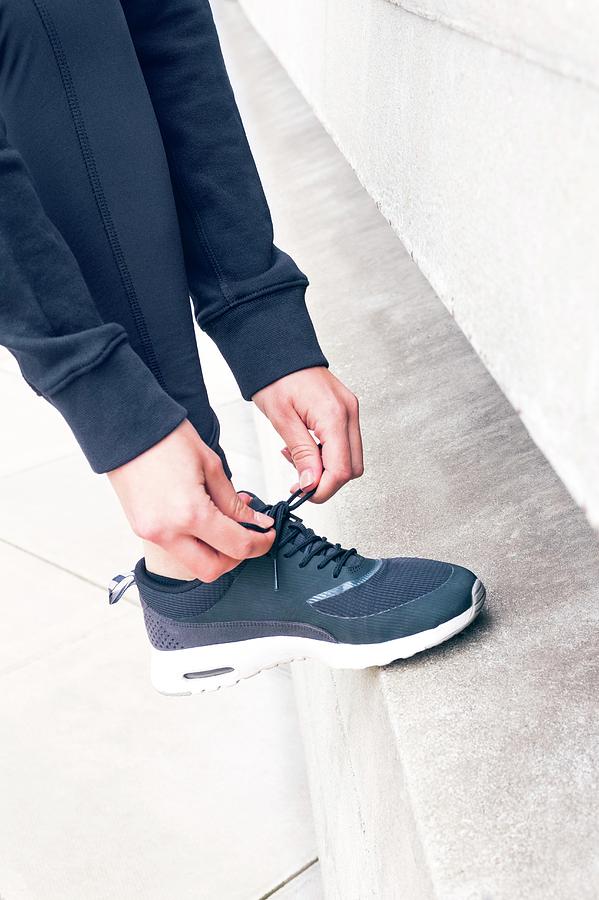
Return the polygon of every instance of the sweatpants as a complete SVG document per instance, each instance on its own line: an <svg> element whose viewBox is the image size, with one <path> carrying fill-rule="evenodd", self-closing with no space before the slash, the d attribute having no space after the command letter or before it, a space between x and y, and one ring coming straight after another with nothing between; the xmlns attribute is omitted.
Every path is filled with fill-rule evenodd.
<svg viewBox="0 0 599 900"><path fill-rule="evenodd" d="M94 471L105 472L134 458L188 417L202 438L226 460L219 444L219 424L208 399L195 340L193 318L214 339L234 373L244 398L292 371L326 363L304 304L308 279L291 257L274 245L271 216L226 71L208 0L0 0L0 120L6 136L0 149L0 287L1 293L0 342L13 351L29 384L58 408L71 426Z"/></svg>

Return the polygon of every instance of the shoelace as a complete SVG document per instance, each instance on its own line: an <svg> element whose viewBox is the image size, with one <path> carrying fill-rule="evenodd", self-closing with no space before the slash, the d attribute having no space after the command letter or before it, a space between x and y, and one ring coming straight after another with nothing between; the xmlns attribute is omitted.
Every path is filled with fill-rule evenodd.
<svg viewBox="0 0 599 900"><path fill-rule="evenodd" d="M346 550L338 543L334 544L304 525L301 519L292 513L314 494L316 489L303 494L300 488L287 499L266 507L264 512L274 518L275 539L270 551L274 562L274 589L279 590L277 555L284 546L291 544L290 550L282 555L288 558L299 552L307 550L303 559L299 564L300 569L306 567L314 557L323 553L323 558L316 568L322 569L334 560L336 562L332 577L337 578L350 557L357 554L356 548ZM269 530L249 524L250 528L264 532ZM288 533L283 537L286 527Z"/></svg>

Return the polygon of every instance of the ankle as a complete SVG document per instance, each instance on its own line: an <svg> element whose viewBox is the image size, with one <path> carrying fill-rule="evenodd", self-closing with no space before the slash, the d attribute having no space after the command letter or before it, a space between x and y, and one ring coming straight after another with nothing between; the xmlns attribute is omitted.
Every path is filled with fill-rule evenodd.
<svg viewBox="0 0 599 900"><path fill-rule="evenodd" d="M146 569L151 573L162 576L179 580L186 580L190 581L195 579L195 575L185 568L177 559L160 547L144 540L143 547Z"/></svg>

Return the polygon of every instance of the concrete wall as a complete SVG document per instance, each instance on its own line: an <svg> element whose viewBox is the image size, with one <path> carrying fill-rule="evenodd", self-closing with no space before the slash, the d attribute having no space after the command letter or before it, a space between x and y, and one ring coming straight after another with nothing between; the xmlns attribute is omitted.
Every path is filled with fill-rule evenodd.
<svg viewBox="0 0 599 900"><path fill-rule="evenodd" d="M376 202L522 418L527 429L593 523L599 525L599 98L599 6L589 0L531 0L496 3L487 0L280 0L240 0L247 15L283 63ZM374 272L380 263L375 254L368 262Z"/></svg>

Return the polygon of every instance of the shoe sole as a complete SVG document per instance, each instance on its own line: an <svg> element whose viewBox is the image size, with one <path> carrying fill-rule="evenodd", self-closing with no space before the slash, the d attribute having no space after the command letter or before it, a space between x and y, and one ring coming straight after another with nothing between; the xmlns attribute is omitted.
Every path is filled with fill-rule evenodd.
<svg viewBox="0 0 599 900"><path fill-rule="evenodd" d="M383 666L400 659L405 659L448 640L468 627L477 616L484 605L486 594L484 585L477 579L472 588L472 604L466 611L432 629L408 636L380 643L355 645L288 636L273 636L185 649L164 651L152 648L151 669L151 681L156 690L168 696L183 696L214 691L234 685L263 671L283 664L306 659L316 659L332 668L358 670L376 666Z"/></svg>

